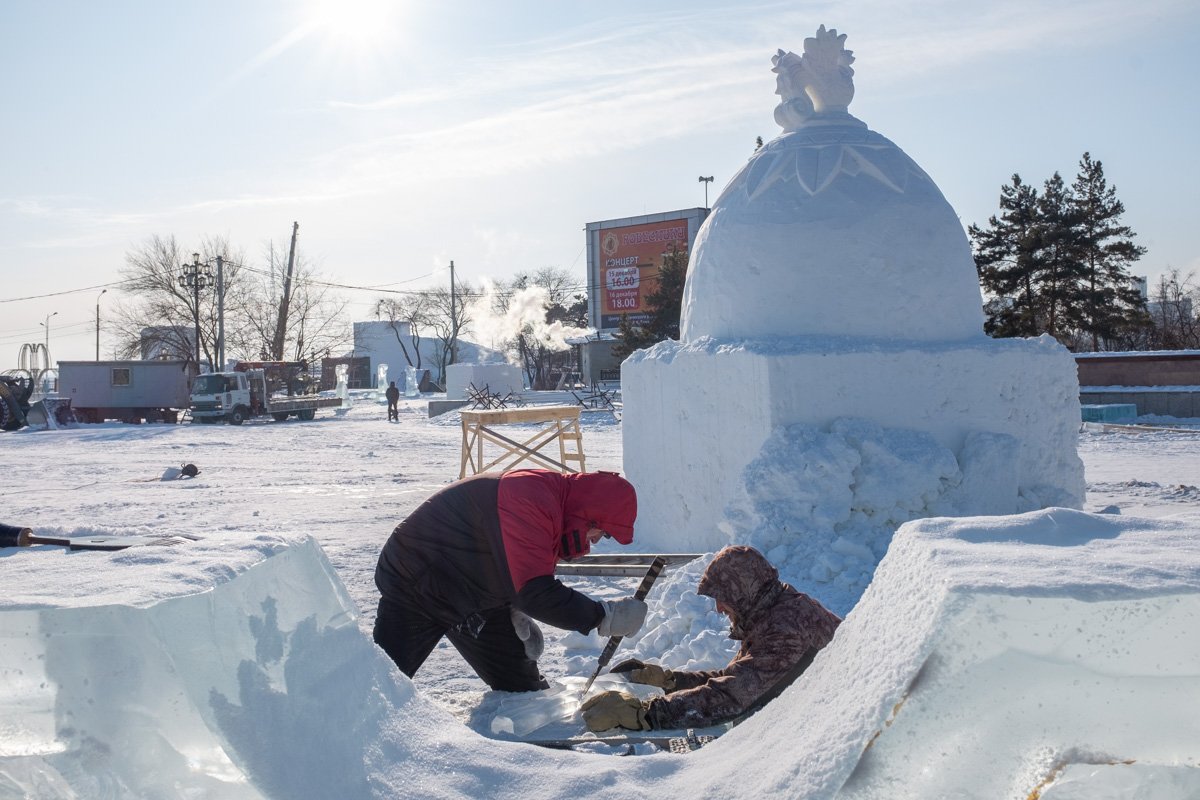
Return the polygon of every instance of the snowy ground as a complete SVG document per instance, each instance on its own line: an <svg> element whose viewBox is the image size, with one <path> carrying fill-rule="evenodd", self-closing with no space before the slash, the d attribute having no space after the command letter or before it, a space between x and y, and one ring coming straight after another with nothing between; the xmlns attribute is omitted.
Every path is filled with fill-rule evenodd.
<svg viewBox="0 0 1200 800"><path fill-rule="evenodd" d="M53 432L28 431L0 436L2 522L30 526L43 535L182 533L219 540L223 533L308 533L317 539L361 613L359 624L369 634L377 597L371 577L378 551L394 525L431 492L458 476L461 433L456 414L428 420L424 401L403 401L400 423L388 424L383 405L359 404L342 417L324 411L314 422L256 423L241 426L127 426L114 423ZM1089 484L1085 510L1200 522L1195 502L1200 493L1200 432L1135 431L1089 428L1079 436ZM690 592L701 562L655 588L669 602L647 626L658 633L630 643L629 653L661 658L671 666L705 666L724 662L729 652L720 619ZM488 692L450 647L442 644L416 678L416 688L472 728L486 734L504 695ZM541 666L550 680L569 683L591 673L601 641L547 629L547 652ZM588 469L622 469L621 426L607 413L585 413L583 427ZM578 578L573 581L593 596L628 592L637 579L607 580ZM191 462L202 470L196 479L161 481L164 470ZM690 633L686 650L670 649L681 626ZM1152 420L1157 424L1190 425L1197 421ZM49 573L62 581L62 571Z"/></svg>
<svg viewBox="0 0 1200 800"><path fill-rule="evenodd" d="M342 417L325 410L311 423L252 422L241 427L102 424L51 432L26 431L0 438L4 466L0 490L4 522L29 526L46 535L182 533L212 538L224 531L307 532L316 537L361 611L363 631L372 629L377 598L372 575L378 552L394 525L434 490L458 477L462 435L456 413L428 419L425 400L401 400L400 423L388 424L384 404L360 403ZM1157 517L1200 513L1200 433L1105 431L1093 425L1079 437L1089 485L1085 510L1097 511L1113 505L1126 515ZM444 641L415 680L418 686L465 721L487 722L478 712L486 688ZM587 674L601 645L598 639L547 629L547 652L541 661L548 678ZM622 470L621 427L608 412L586 412L581 416L588 469ZM630 590L637 580L567 579L596 596ZM165 469L194 462L202 472L195 480L159 481ZM1198 422L1154 419L1156 427ZM718 660L727 652L714 645L710 658Z"/></svg>

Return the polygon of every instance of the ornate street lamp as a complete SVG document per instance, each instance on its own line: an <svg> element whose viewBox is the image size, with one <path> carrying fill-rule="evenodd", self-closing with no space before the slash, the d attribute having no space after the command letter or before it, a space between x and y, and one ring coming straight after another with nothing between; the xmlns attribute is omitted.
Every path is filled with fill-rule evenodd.
<svg viewBox="0 0 1200 800"><path fill-rule="evenodd" d="M198 370L200 363L199 297L201 290L212 286L214 282L213 275L207 264L201 264L199 253L193 253L193 262L189 264L184 264L182 273L178 280L181 286L192 291L193 297L193 306L195 353L195 361Z"/></svg>

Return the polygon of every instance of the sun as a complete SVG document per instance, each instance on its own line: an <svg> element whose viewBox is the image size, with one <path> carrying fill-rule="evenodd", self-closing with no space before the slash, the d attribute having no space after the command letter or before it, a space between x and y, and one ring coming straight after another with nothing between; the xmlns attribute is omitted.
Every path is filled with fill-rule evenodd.
<svg viewBox="0 0 1200 800"><path fill-rule="evenodd" d="M306 0L304 26L331 48L350 50L371 50L383 47L395 38L398 32L401 3L391 0Z"/></svg>

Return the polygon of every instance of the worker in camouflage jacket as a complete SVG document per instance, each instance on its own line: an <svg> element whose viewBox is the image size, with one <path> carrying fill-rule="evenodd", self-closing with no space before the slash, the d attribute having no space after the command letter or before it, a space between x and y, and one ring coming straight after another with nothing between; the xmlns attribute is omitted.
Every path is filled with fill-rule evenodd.
<svg viewBox="0 0 1200 800"><path fill-rule="evenodd" d="M590 730L598 731L616 727L639 730L703 727L728 721L759 708L784 690L810 664L817 651L830 642L841 620L812 598L779 580L778 572L755 548L731 545L718 553L703 574L696 592L715 599L717 610L730 617L732 638L742 642L738 653L725 668L711 671L674 671L631 658L615 666L611 672L622 673L632 682L660 687L666 694L644 701L627 692L609 691L597 695L583 704L583 717Z"/></svg>

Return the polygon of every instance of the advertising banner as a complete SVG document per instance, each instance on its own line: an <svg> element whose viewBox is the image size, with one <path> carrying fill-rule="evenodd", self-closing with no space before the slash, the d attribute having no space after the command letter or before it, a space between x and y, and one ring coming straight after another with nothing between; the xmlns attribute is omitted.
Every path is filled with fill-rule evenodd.
<svg viewBox="0 0 1200 800"><path fill-rule="evenodd" d="M677 219L666 221L600 230L600 328L615 329L619 327L622 316L627 315L632 324L643 324L649 321L650 315L646 297L658 290L658 273L665 255L675 248L686 256L688 240L688 219Z"/></svg>

